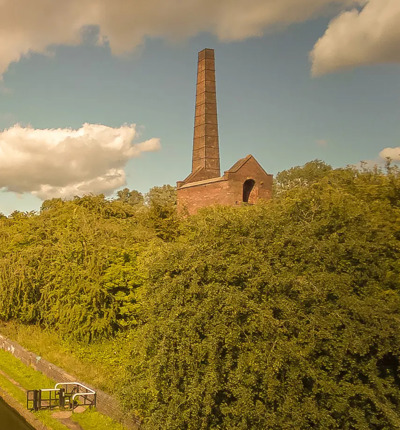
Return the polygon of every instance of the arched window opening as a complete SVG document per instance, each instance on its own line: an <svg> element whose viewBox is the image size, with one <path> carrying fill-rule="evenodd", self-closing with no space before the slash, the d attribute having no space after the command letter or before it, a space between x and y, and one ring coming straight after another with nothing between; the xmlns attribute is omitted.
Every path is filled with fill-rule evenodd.
<svg viewBox="0 0 400 430"><path fill-rule="evenodd" d="M249 179L245 181L243 185L243 202L248 204L250 196L253 190L255 185L255 181L253 179Z"/></svg>

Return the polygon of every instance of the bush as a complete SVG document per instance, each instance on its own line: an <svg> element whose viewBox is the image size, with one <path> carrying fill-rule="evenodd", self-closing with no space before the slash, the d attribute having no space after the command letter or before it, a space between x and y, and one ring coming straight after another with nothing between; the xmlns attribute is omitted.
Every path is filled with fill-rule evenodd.
<svg viewBox="0 0 400 430"><path fill-rule="evenodd" d="M295 429L320 428L363 429L392 429L400 426L400 329L399 264L400 238L398 226L399 212L395 189L400 182L396 171L389 176L378 172L362 172L346 169L325 174L321 179L288 189L272 202L251 207L207 209L187 220L177 241L149 250L145 261L150 273L142 292L144 324L136 332L136 340L132 346L132 359L124 377L127 406L141 412L149 429Z"/></svg>

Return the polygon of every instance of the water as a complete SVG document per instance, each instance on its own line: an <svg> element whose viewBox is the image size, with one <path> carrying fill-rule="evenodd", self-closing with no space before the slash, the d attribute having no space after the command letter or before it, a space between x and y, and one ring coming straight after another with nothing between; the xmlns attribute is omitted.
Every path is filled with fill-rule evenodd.
<svg viewBox="0 0 400 430"><path fill-rule="evenodd" d="M34 430L32 426L31 426L13 409L0 397L0 430Z"/></svg>

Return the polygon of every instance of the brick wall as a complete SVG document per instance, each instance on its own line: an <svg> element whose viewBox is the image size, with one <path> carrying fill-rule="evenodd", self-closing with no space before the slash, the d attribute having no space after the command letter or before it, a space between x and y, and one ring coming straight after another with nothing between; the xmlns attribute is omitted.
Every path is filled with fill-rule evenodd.
<svg viewBox="0 0 400 430"><path fill-rule="evenodd" d="M96 388L82 381L80 381L60 368L29 351L25 349L17 343L8 339L0 334L0 348L9 352L22 361L25 365L33 367L36 370L41 372L48 377L58 382L78 382L96 391L97 397L97 410L102 413L109 416L115 420L121 423L130 429L135 430L139 429L139 420L133 416L131 416L122 410L117 400L103 391ZM37 388L52 388L50 387L34 387Z"/></svg>
<svg viewBox="0 0 400 430"><path fill-rule="evenodd" d="M272 194L272 185L273 177L265 172L253 157L248 157L247 161L237 170L229 170L220 178L215 178L203 181L184 184L177 187L177 193L178 211L182 213L186 211L191 215L197 212L200 208L215 205L221 205L234 206L241 205L243 201L243 186L245 181L250 179L254 180L255 184L252 193L252 197L248 203L255 203L258 199L269 200Z"/></svg>
<svg viewBox="0 0 400 430"><path fill-rule="evenodd" d="M178 189L177 193L178 211L182 212L186 209L189 214L196 213L200 208L217 204L224 205L232 205L235 203L234 198L229 189L229 183L223 180L222 181L205 184L195 185L185 188Z"/></svg>

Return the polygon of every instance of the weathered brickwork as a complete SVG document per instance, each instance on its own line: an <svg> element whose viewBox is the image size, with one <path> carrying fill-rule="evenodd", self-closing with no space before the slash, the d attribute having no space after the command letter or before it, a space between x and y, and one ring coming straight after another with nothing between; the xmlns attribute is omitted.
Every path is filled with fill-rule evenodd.
<svg viewBox="0 0 400 430"><path fill-rule="evenodd" d="M192 172L200 171L196 179L199 180L216 177L220 176L220 165L216 97L215 72L214 50L210 49L205 49L198 53L198 68L196 92L195 118L193 144Z"/></svg>
<svg viewBox="0 0 400 430"><path fill-rule="evenodd" d="M20 359L25 365L33 367L36 370L41 372L48 377L58 382L79 382L88 387L96 391L97 399L97 410L102 413L109 416L115 420L122 423L129 429L136 430L139 428L139 422L134 416L128 416L127 412L123 412L116 399L104 392L82 381L77 380L75 377L67 373L62 369L47 361L33 353L25 349L16 342L12 341L1 335L0 336L0 349L8 351L13 354L16 358ZM32 389L47 388L52 388L50 387L32 387Z"/></svg>
<svg viewBox="0 0 400 430"><path fill-rule="evenodd" d="M260 199L267 200L271 198L272 188L272 175L267 174L253 157L250 155L236 163L232 168L225 172L223 176L207 180L183 184L177 189L178 201L178 210L182 213L195 214L200 208L213 205L227 205L231 206L240 205L244 202L249 203L254 203ZM249 186L250 190L246 190L247 183ZM236 170L235 166L240 163L240 165ZM249 191L247 197L245 191Z"/></svg>
<svg viewBox="0 0 400 430"><path fill-rule="evenodd" d="M233 206L245 203L253 204L260 199L269 200L272 194L272 175L267 174L253 156L249 155L239 161L220 177L219 145L216 96L214 50L206 49L198 53L198 63L196 101L192 165L192 172L185 180L177 182L177 188L178 210L182 213L195 214L200 208L216 204Z"/></svg>

